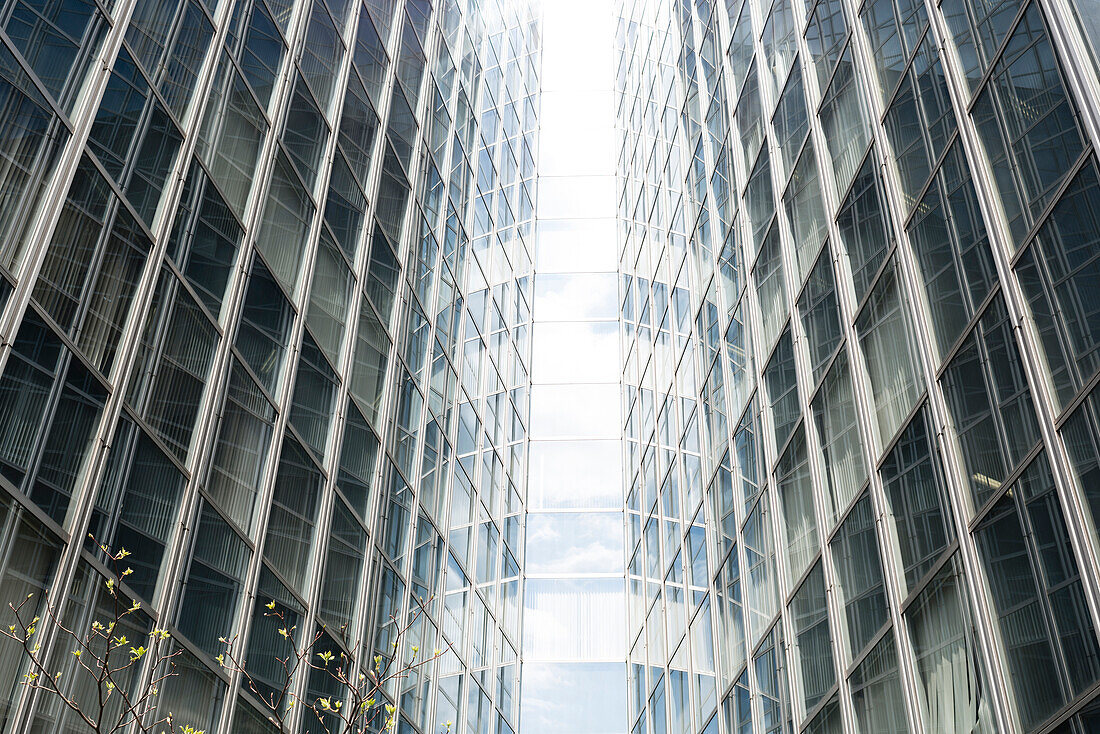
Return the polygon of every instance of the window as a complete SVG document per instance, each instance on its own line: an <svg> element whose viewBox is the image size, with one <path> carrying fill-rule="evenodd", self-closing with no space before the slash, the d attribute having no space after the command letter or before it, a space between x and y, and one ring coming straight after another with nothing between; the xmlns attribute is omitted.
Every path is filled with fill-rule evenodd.
<svg viewBox="0 0 1100 734"><path fill-rule="evenodd" d="M986 699L987 686L980 664L981 659L971 618L961 563L955 554L913 602L906 614L909 632L915 655L923 719L928 730L954 734L977 731L995 731L990 704Z"/></svg>
<svg viewBox="0 0 1100 734"><path fill-rule="evenodd" d="M316 522L322 482L322 475L303 448L289 435L284 440L273 496L264 548L264 557L299 594L304 594L308 583Z"/></svg>
<svg viewBox="0 0 1100 734"><path fill-rule="evenodd" d="M83 476L107 398L107 391L91 371L70 353L32 307L27 309L0 382L0 471L61 525L65 523L72 495Z"/></svg>
<svg viewBox="0 0 1100 734"><path fill-rule="evenodd" d="M772 356L764 372L764 381L767 388L774 430L775 451L781 450L801 416L801 408L797 386L794 351L790 330L786 329L781 337Z"/></svg>
<svg viewBox="0 0 1100 734"><path fill-rule="evenodd" d="M871 384L881 445L886 445L895 434L922 391L920 374L900 283L891 259L863 309L856 319L856 328Z"/></svg>
<svg viewBox="0 0 1100 734"><path fill-rule="evenodd" d="M786 540L786 560L792 582L799 578L819 551L818 530L815 515L810 471L804 432L800 427L776 466L776 483L782 503Z"/></svg>
<svg viewBox="0 0 1100 734"><path fill-rule="evenodd" d="M863 443L860 436L852 390L852 384L847 352L843 350L831 368L811 406L820 445L831 506L826 510L831 525L847 507L866 481L866 470L864 462Z"/></svg>
<svg viewBox="0 0 1100 734"><path fill-rule="evenodd" d="M849 46L841 57L829 87L823 92L820 114L821 123L826 139L832 163L834 182L837 191L842 195L846 192L865 153L869 140L868 130L862 105L860 90L856 82L852 48Z"/></svg>
<svg viewBox="0 0 1100 734"><path fill-rule="evenodd" d="M973 115L1000 193L1001 203L1015 246L1019 247L1025 235L1062 181L1083 149L1083 138L1075 120L1076 113L1063 84L1053 49L1048 38L1039 5L1032 2L1006 46L1002 56L993 68L989 81L975 102Z"/></svg>
<svg viewBox="0 0 1100 734"><path fill-rule="evenodd" d="M815 383L819 380L842 338L839 307L830 252L826 249L821 253L811 271L797 305L809 350L812 379Z"/></svg>
<svg viewBox="0 0 1100 734"><path fill-rule="evenodd" d="M1100 368L1100 309L1096 301L1096 284L1100 278L1100 259L1096 256L1100 247L1100 201L1100 177L1094 157L1077 175L1017 265L1016 272L1037 330L1057 405L1063 408Z"/></svg>
<svg viewBox="0 0 1100 734"><path fill-rule="evenodd" d="M844 606L849 660L856 658L889 619L882 566L882 556L876 535L875 515L869 493L865 493L855 504L841 525L830 545L839 586L839 594Z"/></svg>
<svg viewBox="0 0 1100 734"><path fill-rule="evenodd" d="M1100 677L1100 647L1089 615L1077 565L1046 455L1041 453L976 528L975 537L990 588L1019 716L1025 730L1034 728Z"/></svg>
<svg viewBox="0 0 1100 734"><path fill-rule="evenodd" d="M937 448L928 423L927 407L922 407L902 433L883 463L881 472L888 508L887 522L888 532L897 548L903 569L902 590L904 595L915 588L920 580L932 567L954 537L950 520L949 504Z"/></svg>
<svg viewBox="0 0 1100 734"><path fill-rule="evenodd" d="M244 593L245 579L252 553L243 540L209 503L203 502L194 533L190 561L183 583L182 599L177 624L182 632L201 649L213 657L225 651L225 643L220 641L235 626L238 606Z"/></svg>
<svg viewBox="0 0 1100 734"><path fill-rule="evenodd" d="M248 532L252 530L255 503L264 476L276 416L274 407L238 361L234 359L231 366L226 397L213 456L212 469L205 488L214 504L241 528Z"/></svg>
<svg viewBox="0 0 1100 734"><path fill-rule="evenodd" d="M897 655L892 629L871 650L850 677L853 703L860 732L882 732L901 733L909 731L899 673Z"/></svg>
<svg viewBox="0 0 1100 734"><path fill-rule="evenodd" d="M997 489L1039 439L1039 431L1031 396L1003 300L999 297L989 307L946 370L942 381L946 403L953 420L966 473L965 481L969 486L975 507L980 507Z"/></svg>
<svg viewBox="0 0 1100 734"><path fill-rule="evenodd" d="M893 243L893 237L889 212L885 202L885 193L873 149L861 167L844 202L841 206L837 221L841 241L851 269L855 299L858 304L864 298Z"/></svg>
<svg viewBox="0 0 1100 734"><path fill-rule="evenodd" d="M919 267L932 327L940 355L946 355L989 293L997 278L984 221L961 147L956 143L948 153L932 184L922 199L908 228L909 237Z"/></svg>
<svg viewBox="0 0 1100 734"><path fill-rule="evenodd" d="M941 59L935 47L932 37L928 35L917 51L917 57L905 75L884 120L887 136L895 155L907 206L912 207L957 127ZM960 161L963 171L967 170L964 162Z"/></svg>
<svg viewBox="0 0 1100 734"><path fill-rule="evenodd" d="M89 529L98 542L117 550L124 548L134 552L134 558L128 562L133 571L125 582L147 601L153 601L155 589L160 578L165 549L180 522L178 514L185 483L183 474L164 452L137 426L123 413L111 444L105 478L98 492Z"/></svg>
<svg viewBox="0 0 1100 734"><path fill-rule="evenodd" d="M812 265L826 236L826 217L821 195L820 182L814 148L812 142L807 143L798 160L783 198L783 202L790 228L790 234L795 247L795 261L797 265L797 281L801 282Z"/></svg>
<svg viewBox="0 0 1100 734"><path fill-rule="evenodd" d="M814 567L793 598L790 607L791 618L795 633L794 656L798 666L805 710L810 710L821 700L835 682L836 677L826 603L825 582L820 561Z"/></svg>
<svg viewBox="0 0 1100 734"><path fill-rule="evenodd" d="M848 30L841 0L821 0L814 4L805 36L815 68L819 88L823 90L827 87L848 35Z"/></svg>

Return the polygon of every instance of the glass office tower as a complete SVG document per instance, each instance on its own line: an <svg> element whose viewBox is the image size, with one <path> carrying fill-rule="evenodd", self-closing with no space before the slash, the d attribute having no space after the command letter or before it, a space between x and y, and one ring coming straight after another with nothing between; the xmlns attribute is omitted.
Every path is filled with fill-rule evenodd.
<svg viewBox="0 0 1100 734"><path fill-rule="evenodd" d="M271 599L304 639L365 664L439 648L442 656L389 688L400 733L549 734L1089 734L1100 730L1100 179L1100 8L1080 0L7 0L0 18L0 603L48 594L74 626L104 613L106 564L87 536L134 554L124 593L143 604L135 632L167 626L180 655L161 708L210 733L267 734L263 705L214 659L230 635L259 686L279 686L279 627L263 614ZM0 719L4 732L85 732L70 711L17 685L25 665L12 645L0 645ZM325 675L299 675L293 685L302 698L342 695ZM75 668L66 636L44 628L40 640L64 671ZM322 730L304 707L291 716L294 731Z"/></svg>
<svg viewBox="0 0 1100 734"><path fill-rule="evenodd" d="M519 611L533 239L534 163L539 58L537 16L529 3L492 0L11 0L0 14L0 578L4 603L47 591L71 625L87 625L105 606L103 559L88 538L133 552L125 592L143 605L132 639L154 626L170 628L182 656L161 695L161 711L207 732L271 732L256 698L215 663L220 637L238 636L238 653L260 686L281 687L279 625L263 614L272 599L302 643L323 630L317 646L361 661L441 649L443 656L390 688L402 732L435 731L449 720L468 731L515 732L518 722ZM70 711L15 684L24 670L16 645L0 645L0 715L5 731L86 732ZM63 636L49 625L40 634L74 696L84 696ZM296 678L299 696L341 695L326 675ZM299 710L293 730L321 731L311 712ZM411 622L399 649L391 642Z"/></svg>
<svg viewBox="0 0 1100 734"><path fill-rule="evenodd" d="M1094 4L1059 0L726 0L623 0L618 38L619 202L630 684L628 730L634 734L783 732L956 733L1100 731L1098 520L1100 489L1100 318L1100 168L1095 151L1100 125L1096 47L1100 17Z"/></svg>

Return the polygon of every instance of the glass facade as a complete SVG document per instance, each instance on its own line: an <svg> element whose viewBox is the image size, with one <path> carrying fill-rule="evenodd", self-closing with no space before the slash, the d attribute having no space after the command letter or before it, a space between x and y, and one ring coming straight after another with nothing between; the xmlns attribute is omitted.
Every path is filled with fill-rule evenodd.
<svg viewBox="0 0 1100 734"><path fill-rule="evenodd" d="M0 604L46 593L72 625L103 613L105 558L87 536L135 555L123 590L143 608L132 635L166 626L180 655L160 707L209 734L272 733L262 702L215 658L235 634L249 675L262 691L280 687L280 628L264 611L271 600L298 637L348 655L358 670L430 649L442 654L386 687L400 734L918 734L1089 734L1100 729L1100 167L1100 10L1079 0L7 0L0 22ZM84 733L72 711L17 684L27 665L14 646L0 646L0 730ZM322 675L298 675L292 685L303 699L344 696ZM41 640L54 660L67 657L66 638L47 629ZM324 724L299 706L290 728L319 734ZM75 697L88 695L75 676L62 685Z"/></svg>
<svg viewBox="0 0 1100 734"><path fill-rule="evenodd" d="M452 720L456 731L517 732L530 370L540 33L537 9L527 3L439 0L12 0L0 14L0 237L0 529L3 602L47 590L64 618L85 625L106 606L101 580L107 569L89 536L134 555L125 593L141 603L146 624L169 628L181 656L159 699L162 712L206 732L270 732L264 707L237 674L216 664L223 637L237 637L238 653L259 689L279 688L284 647L265 606L272 600L298 638L357 661L354 673L374 667L374 657L409 659L414 648L444 654L387 687L402 732L429 732ZM74 713L15 684L24 665L13 645L0 649L0 719L4 732L85 732ZM342 695L325 676L300 674L292 687L302 698ZM307 706L289 717L293 731L323 731ZM62 656L69 641L48 629L44 642ZM61 684L81 697L79 670Z"/></svg>
<svg viewBox="0 0 1100 734"><path fill-rule="evenodd" d="M630 733L889 733L1095 732L1100 675L1097 469L1100 465L1099 366L1093 353L1097 247L1097 121L1096 6L1080 2L869 0L623 0L617 4L618 234L622 332Z"/></svg>

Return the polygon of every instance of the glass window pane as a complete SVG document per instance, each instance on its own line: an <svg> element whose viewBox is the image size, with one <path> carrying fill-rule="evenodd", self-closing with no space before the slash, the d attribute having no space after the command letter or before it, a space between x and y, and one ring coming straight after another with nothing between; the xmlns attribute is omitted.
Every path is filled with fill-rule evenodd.
<svg viewBox="0 0 1100 734"><path fill-rule="evenodd" d="M941 355L946 354L989 293L997 277L984 222L961 146L957 143L947 154L942 167L921 202L907 231L918 263L934 334Z"/></svg>
<svg viewBox="0 0 1100 734"><path fill-rule="evenodd" d="M854 659L889 619L882 569L882 556L876 535L875 515L870 496L866 494L854 505L830 544L842 602L844 606L849 660Z"/></svg>
<svg viewBox="0 0 1100 734"><path fill-rule="evenodd" d="M915 359L915 350L901 284L898 280L893 260L887 266L862 311L856 319L856 326L866 367L869 374L874 401L881 445L889 442L915 403L922 390L919 367Z"/></svg>
<svg viewBox="0 0 1100 734"><path fill-rule="evenodd" d="M1039 334L1049 376L1054 388L1057 405L1063 408L1084 384L1100 369L1100 316L1095 299L1096 285L1100 280L1100 259L1095 255L1100 247L1100 200L1100 180L1096 160L1092 158L1072 182L1016 268L1016 273L1029 305L1031 317Z"/></svg>
<svg viewBox="0 0 1100 734"><path fill-rule="evenodd" d="M621 513L584 512L580 513L532 513L527 517L526 536L525 571L530 574L623 573L623 517Z"/></svg>
<svg viewBox="0 0 1100 734"><path fill-rule="evenodd" d="M1002 299L998 297L989 307L946 370L943 379L944 396L953 421L966 473L965 480L969 487L976 507L980 507L1000 486L1040 437L1034 408L1010 321Z"/></svg>
<svg viewBox="0 0 1100 734"><path fill-rule="evenodd" d="M866 480L863 447L858 425L847 353L843 350L832 366L811 406L819 440L831 506L826 510L830 525L846 509Z"/></svg>
<svg viewBox="0 0 1100 734"><path fill-rule="evenodd" d="M1041 454L1025 471L1014 487L995 505L974 533L984 565L1001 633L1018 713L1024 728L1031 729L1049 717L1071 697L1064 694L1058 676L1050 674L1062 668L1074 695L1100 677L1100 649L1086 606L1078 570L1047 459ZM1071 668L1065 670L1058 660L1065 660Z"/></svg>
<svg viewBox="0 0 1100 734"><path fill-rule="evenodd" d="M820 561L815 566L792 599L790 610L795 634L794 657L797 662L796 670L800 681L805 709L810 710L820 701L836 679L833 655L833 649L826 604L825 581Z"/></svg>
<svg viewBox="0 0 1100 734"><path fill-rule="evenodd" d="M535 291L532 312L539 321L593 319L616 319L619 313L618 304L618 277L613 273L601 274L540 274L535 279Z"/></svg>
<svg viewBox="0 0 1100 734"><path fill-rule="evenodd" d="M548 509L613 508L622 507L622 443L617 440L600 441L532 441L529 448L528 507L532 510Z"/></svg>
<svg viewBox="0 0 1100 734"><path fill-rule="evenodd" d="M1083 149L1083 136L1076 123L1076 112L1062 81L1055 54L1048 37L1038 3L1032 3L1006 45L1003 55L994 67L988 84L976 100L973 115L1000 193L1001 202L1015 246L1019 247L1025 234L1045 207Z"/></svg>
<svg viewBox="0 0 1100 734"><path fill-rule="evenodd" d="M865 734L904 734L909 731L899 673L894 634L891 629L867 655L850 677L853 703L860 733Z"/></svg>
<svg viewBox="0 0 1100 734"><path fill-rule="evenodd" d="M622 579L540 579L528 581L524 591L524 629L523 652L524 660L605 660L625 657L627 636L626 621L624 617L625 595Z"/></svg>
<svg viewBox="0 0 1100 734"><path fill-rule="evenodd" d="M818 530L814 510L811 478L803 429L799 428L787 449L776 465L776 481L782 503L787 540L786 557L790 580L798 580L819 550Z"/></svg>
<svg viewBox="0 0 1100 734"><path fill-rule="evenodd" d="M939 461L939 452L928 424L927 407L922 407L900 436L895 446L883 462L881 473L888 508L887 521L888 532L897 548L903 569L902 596L907 594L933 565L954 536L949 520L949 502Z"/></svg>
<svg viewBox="0 0 1100 734"><path fill-rule="evenodd" d="M925 724L929 731L959 734L966 732L991 732L996 731L990 704L986 696L987 685L980 664L981 657L967 599L966 584L957 554L930 582L906 613L910 637L915 652L920 696L919 700Z"/></svg>

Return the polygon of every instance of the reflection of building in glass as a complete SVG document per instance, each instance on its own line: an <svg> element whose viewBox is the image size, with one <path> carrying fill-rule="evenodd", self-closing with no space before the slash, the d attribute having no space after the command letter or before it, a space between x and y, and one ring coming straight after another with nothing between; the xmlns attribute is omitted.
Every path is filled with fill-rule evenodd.
<svg viewBox="0 0 1100 734"><path fill-rule="evenodd" d="M534 161L539 59L537 17L526 2L282 0L12 0L0 17L0 486L0 588L5 603L48 588L70 617L88 624L105 572L86 535L135 554L127 591L158 626L170 628L183 651L178 676L163 686L162 710L206 732L267 733L262 706L215 663L220 637L237 634L249 670L262 686L278 687L283 646L263 606L273 599L302 640L321 628L323 649L348 652L366 670L374 658L444 649L443 657L396 684L388 694L400 707L400 730L434 732L451 720L472 731L510 732L518 726L518 653L533 242ZM25 669L11 645L0 646L0 714L7 731L84 732L72 713L13 684ZM341 696L325 675L296 678L300 697ZM320 723L302 711L293 730L319 732ZM416 619L397 651L394 628ZM57 659L72 661L47 629Z"/></svg>
<svg viewBox="0 0 1100 734"><path fill-rule="evenodd" d="M258 701L214 662L222 636L235 634L260 685L278 686L278 631L262 610L273 599L296 628L359 661L442 648L444 656L392 687L400 734L517 734L1088 733L1100 730L1100 296L1100 76L1091 50L1100 14L1071 0L725 0L363 0L66 0L10 0L0 18L0 604L49 589L71 620L93 616L107 571L86 535L136 554L126 590L183 651L162 705L207 732L268 733ZM25 668L12 646L1 646L0 712L6 732L83 732L72 713L15 685ZM301 697L340 696L321 675L295 679ZM391 615L414 625L397 651ZM67 660L66 640L46 631L42 643ZM293 728L318 734L318 721L301 712Z"/></svg>

